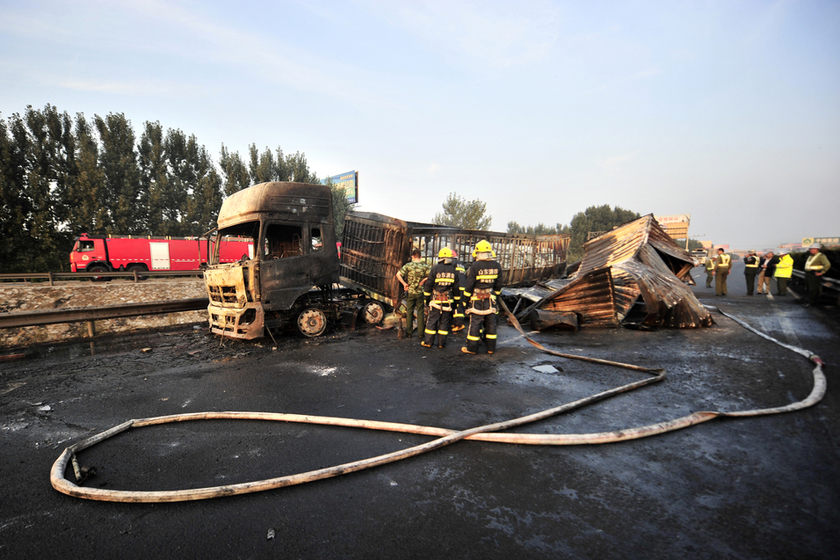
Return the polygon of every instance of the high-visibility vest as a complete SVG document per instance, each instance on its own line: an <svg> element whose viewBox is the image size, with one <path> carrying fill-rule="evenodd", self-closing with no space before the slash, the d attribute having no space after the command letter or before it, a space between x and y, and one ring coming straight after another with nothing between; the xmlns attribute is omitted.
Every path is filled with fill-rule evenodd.
<svg viewBox="0 0 840 560"><path fill-rule="evenodd" d="M805 267L805 271L812 272L818 272L822 271L827 268L822 263L827 260L822 253L818 253L809 257L806 262Z"/></svg>
<svg viewBox="0 0 840 560"><path fill-rule="evenodd" d="M759 260L757 256L752 255L745 258L745 266L748 268L758 268L759 264ZM752 263L746 262L750 259L752 259Z"/></svg>
<svg viewBox="0 0 840 560"><path fill-rule="evenodd" d="M723 253L719 255L718 254L716 266L719 268L724 267L729 268L730 266L731 259L730 255L726 254L727 253Z"/></svg>
<svg viewBox="0 0 840 560"><path fill-rule="evenodd" d="M782 256L778 264L777 264L774 276L777 278L789 278L792 276L793 264L793 260L791 256L786 254Z"/></svg>

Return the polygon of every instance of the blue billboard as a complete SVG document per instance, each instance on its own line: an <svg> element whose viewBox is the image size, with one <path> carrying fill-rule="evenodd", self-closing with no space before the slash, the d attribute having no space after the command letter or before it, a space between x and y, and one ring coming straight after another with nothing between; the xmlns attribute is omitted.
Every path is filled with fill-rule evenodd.
<svg viewBox="0 0 840 560"><path fill-rule="evenodd" d="M349 203L354 204L358 203L358 171L349 171L338 175L327 178L324 182L331 181L333 185L343 189Z"/></svg>

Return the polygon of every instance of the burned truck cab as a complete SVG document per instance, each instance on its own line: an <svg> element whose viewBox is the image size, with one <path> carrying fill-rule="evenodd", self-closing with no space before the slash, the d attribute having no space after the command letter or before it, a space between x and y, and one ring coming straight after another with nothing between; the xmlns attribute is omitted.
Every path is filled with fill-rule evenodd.
<svg viewBox="0 0 840 560"><path fill-rule="evenodd" d="M223 202L218 218L217 241L233 236L254 239L254 255L245 255L236 263L219 264L218 244L204 275L209 301L208 312L211 332L234 338L251 339L263 337L266 328L277 329L295 324L306 336L318 336L326 327L330 312L328 303L331 286L339 281L339 265L333 221L331 190L327 186L292 182L270 182L256 185L233 194Z"/></svg>

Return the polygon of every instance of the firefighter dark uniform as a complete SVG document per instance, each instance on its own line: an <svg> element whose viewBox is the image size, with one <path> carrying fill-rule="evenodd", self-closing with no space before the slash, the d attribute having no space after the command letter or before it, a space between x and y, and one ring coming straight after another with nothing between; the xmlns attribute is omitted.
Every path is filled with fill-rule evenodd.
<svg viewBox="0 0 840 560"><path fill-rule="evenodd" d="M473 254L477 259L467 270L467 278L464 292L464 296L469 302L465 311L469 318L469 326L467 338L467 346L462 347L462 352L469 354L477 354L482 328L488 353L492 354L496 349L497 330L496 315L498 311L496 298L500 296L502 285L502 270L500 264L491 258L495 256L492 250L492 246L486 241L482 241L477 244Z"/></svg>
<svg viewBox="0 0 840 560"><path fill-rule="evenodd" d="M456 306L453 315L453 323L452 332L457 332L465 328L465 299L463 296L464 289L466 284L466 272L463 263L455 257L454 262L457 274L459 285L459 295L461 296L456 302Z"/></svg>
<svg viewBox="0 0 840 560"><path fill-rule="evenodd" d="M750 250L748 256L744 258L745 268L745 277L748 296L752 296L754 291L755 283L755 279L758 273L760 260L757 256L755 250Z"/></svg>
<svg viewBox="0 0 840 560"><path fill-rule="evenodd" d="M439 253L439 262L431 270L424 285L424 296L426 304L429 308L429 314L425 326L424 339L420 344L425 347L431 347L437 334L439 348L445 348L454 309L460 300L460 287L456 268L452 262L452 251L444 247Z"/></svg>

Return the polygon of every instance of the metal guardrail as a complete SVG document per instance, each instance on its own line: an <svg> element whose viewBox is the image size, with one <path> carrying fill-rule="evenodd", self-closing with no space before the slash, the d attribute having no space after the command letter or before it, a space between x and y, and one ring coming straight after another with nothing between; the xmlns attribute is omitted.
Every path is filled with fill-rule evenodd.
<svg viewBox="0 0 840 560"><path fill-rule="evenodd" d="M0 313L0 328L13 328L75 322L89 322L97 320L200 310L206 309L209 304L209 298L191 298L160 302L123 304L99 307L59 309L21 313Z"/></svg>
<svg viewBox="0 0 840 560"><path fill-rule="evenodd" d="M35 280L47 280L52 287L55 281L65 279L92 279L131 278L135 282L139 282L151 277L203 277L203 271L199 270L197 271L144 271L122 272L69 272L27 273L14 273L0 274L0 282L5 282Z"/></svg>
<svg viewBox="0 0 840 560"><path fill-rule="evenodd" d="M821 282L824 287L835 290L840 290L840 280L823 276L821 278ZM793 270L792 272L797 278L804 279L806 275L804 271L798 270Z"/></svg>

